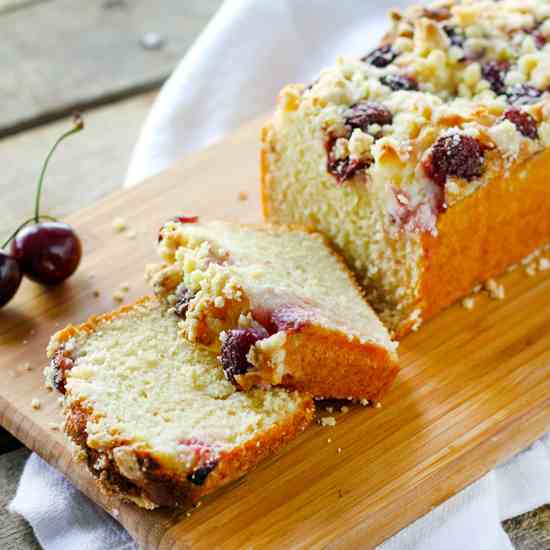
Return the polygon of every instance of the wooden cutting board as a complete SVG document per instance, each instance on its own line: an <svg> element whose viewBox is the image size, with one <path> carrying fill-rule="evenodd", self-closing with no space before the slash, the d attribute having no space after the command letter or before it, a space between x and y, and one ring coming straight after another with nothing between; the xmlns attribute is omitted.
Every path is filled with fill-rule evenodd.
<svg viewBox="0 0 550 550"><path fill-rule="evenodd" d="M92 314L114 309L113 292L126 283L130 285L127 302L148 291L143 280L144 263L155 260L154 242L159 225L174 214L191 213L210 218L255 222L260 220L258 185L258 136L260 123L254 123L220 144L193 155L134 190L117 193L70 218L85 242L85 257L77 274L62 287L48 290L26 281L15 300L0 313L0 424L69 477L83 491L120 521L144 548L371 548L418 518L550 430L550 273L528 278L520 268L501 278L506 288L506 299L498 302L480 294L472 312L455 305L408 337L400 347L402 372L380 409L353 406L347 414L336 414L336 427L313 426L282 452L242 480L205 499L193 512L161 510L150 513L99 494L84 467L72 461L70 449L60 432L52 429L62 421L57 396L43 389L44 350L50 334L70 322L80 322ZM112 220L120 216L129 222L127 232L115 233ZM42 402L39 411L30 406L34 397Z"/></svg>

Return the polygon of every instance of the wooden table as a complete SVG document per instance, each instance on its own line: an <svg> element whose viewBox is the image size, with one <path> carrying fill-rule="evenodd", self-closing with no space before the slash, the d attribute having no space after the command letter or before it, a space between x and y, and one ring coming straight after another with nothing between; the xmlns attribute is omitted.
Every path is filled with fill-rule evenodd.
<svg viewBox="0 0 550 550"><path fill-rule="evenodd" d="M216 0L186 2L184 33L178 34L166 10L156 9L150 14L145 1L106 0L89 2L84 13L63 0L9 0L0 5L0 31L13 27L16 19L24 21L25 36L32 36L32 28L45 18L67 27L66 40L79 40L72 24L78 15L78 29L93 33L98 13L110 10L107 24L97 36L98 43L111 43L113 55L97 56L99 69L84 62L85 51L65 47L74 56L71 65L76 70L38 82L31 79L18 84L29 94L10 97L11 103L0 106L0 135L16 134L3 139L0 149L0 162L4 168L0 189L0 237L31 212L36 177L47 148L69 123L69 118L61 116L75 106L89 106L86 132L66 143L52 162L45 189L44 206L48 213L63 216L92 203L120 186L132 148L142 123L156 94L156 88L220 2ZM21 550L39 548L31 529L23 519L8 513L5 508L15 491L28 451L0 428L0 548ZM550 505L505 522L503 526L520 550L540 550L550 547ZM11 55L12 69L32 66L44 52L35 48L34 52L21 47L21 41L14 41L10 50L0 52L0 58ZM170 44L168 51L143 50L139 42L145 32L157 32L165 43L160 50ZM0 76L0 90L10 89L9 72ZM137 53L141 54L141 61L130 67L122 61ZM86 78L92 70L101 75L94 89ZM167 8L183 4L170 0L163 0L160 4ZM50 59L55 59L56 40L49 44ZM123 73L114 78L111 74L123 65ZM127 23L123 33L119 33L121 20ZM117 43L109 42L111 36L116 34ZM61 10L67 17L55 17ZM52 119L57 121L45 125L41 124ZM35 85L40 94L32 94Z"/></svg>

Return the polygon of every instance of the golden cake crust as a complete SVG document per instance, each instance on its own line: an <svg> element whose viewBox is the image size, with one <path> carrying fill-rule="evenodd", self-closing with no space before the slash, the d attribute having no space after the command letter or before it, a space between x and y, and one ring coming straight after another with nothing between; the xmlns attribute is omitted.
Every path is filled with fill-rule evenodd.
<svg viewBox="0 0 550 550"><path fill-rule="evenodd" d="M130 448L126 439L112 440L108 444L91 447L88 443L87 426L88 420L94 417L95 411L90 406L86 407L79 401L66 398L65 421L65 432L78 449L77 457L86 462L101 491L108 495L115 495L135 503L139 506L151 509L161 506L184 506L195 502L201 497L246 474L265 458L276 452L306 428L313 418L315 409L313 400L304 394L297 410L283 421L273 425L257 436L230 450L221 452L215 469L211 471L202 485L195 484L182 475L161 466L151 451ZM135 307L156 299L152 297L145 297L130 305L124 306L113 312L91 317L81 325L71 325L56 333L48 349L48 357L52 356L77 334L94 332L104 323L131 313ZM113 451L120 448L131 449L132 458L139 466L139 475L130 479L122 473L113 458Z"/></svg>
<svg viewBox="0 0 550 550"><path fill-rule="evenodd" d="M346 399L348 398L378 401L386 394L399 372L399 368L394 356L382 347L345 338L342 334L318 326L312 325L288 337L285 344L285 350L289 363L293 365L293 377L283 381L283 385L289 389L309 392L316 396Z"/></svg>

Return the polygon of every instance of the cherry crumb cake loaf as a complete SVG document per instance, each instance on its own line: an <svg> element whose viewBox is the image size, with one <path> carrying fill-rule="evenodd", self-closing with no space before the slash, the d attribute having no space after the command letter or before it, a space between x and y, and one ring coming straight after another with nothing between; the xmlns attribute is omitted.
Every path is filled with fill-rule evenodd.
<svg viewBox="0 0 550 550"><path fill-rule="evenodd" d="M159 234L159 253L164 263L148 268L148 277L155 291L170 307L179 324L183 337L211 348L217 353L226 378L242 390L257 385L279 385L307 392L316 397L367 399L378 400L390 386L397 374L396 347L385 328L367 303L349 271L320 234L297 227L275 226L247 226L222 222L199 223L195 218L178 218L165 224Z"/></svg>
<svg viewBox="0 0 550 550"><path fill-rule="evenodd" d="M180 338L176 318L157 298L147 298L115 312L91 319L81 326L70 326L53 336L48 351L50 364L45 373L48 383L64 394L65 431L74 443L104 492L121 496L145 508L186 504L243 475L261 460L277 450L303 430L312 419L314 407L310 397L279 388L239 391L223 376L214 352Z"/></svg>
<svg viewBox="0 0 550 550"><path fill-rule="evenodd" d="M289 85L281 92L276 113L262 132L262 198L265 218L270 222L310 224L332 240L358 275L374 308L398 337L419 326L421 322L550 240L550 187L547 174L550 167L550 3L544 0L454 1L391 12L391 27L380 46L361 59L339 59L335 67L322 72L317 81L309 86Z"/></svg>

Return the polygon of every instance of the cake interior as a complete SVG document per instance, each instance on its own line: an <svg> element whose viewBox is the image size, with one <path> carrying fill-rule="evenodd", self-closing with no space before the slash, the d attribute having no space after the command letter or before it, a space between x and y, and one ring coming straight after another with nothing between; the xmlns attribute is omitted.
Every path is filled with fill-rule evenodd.
<svg viewBox="0 0 550 550"><path fill-rule="evenodd" d="M227 300L238 303L241 325L251 313L257 321L269 312L282 311L290 324L300 321L311 321L321 326L342 332L361 341L374 343L393 351L395 347L386 330L366 301L350 273L320 235L296 228L278 227L263 228L216 222L201 224L182 224L169 222L163 229L159 251L168 268L156 276L157 285L172 303L176 300L177 286L181 285L193 293L185 323L192 322L194 311L199 311L205 302L223 310ZM300 320L291 316L298 315Z"/></svg>

